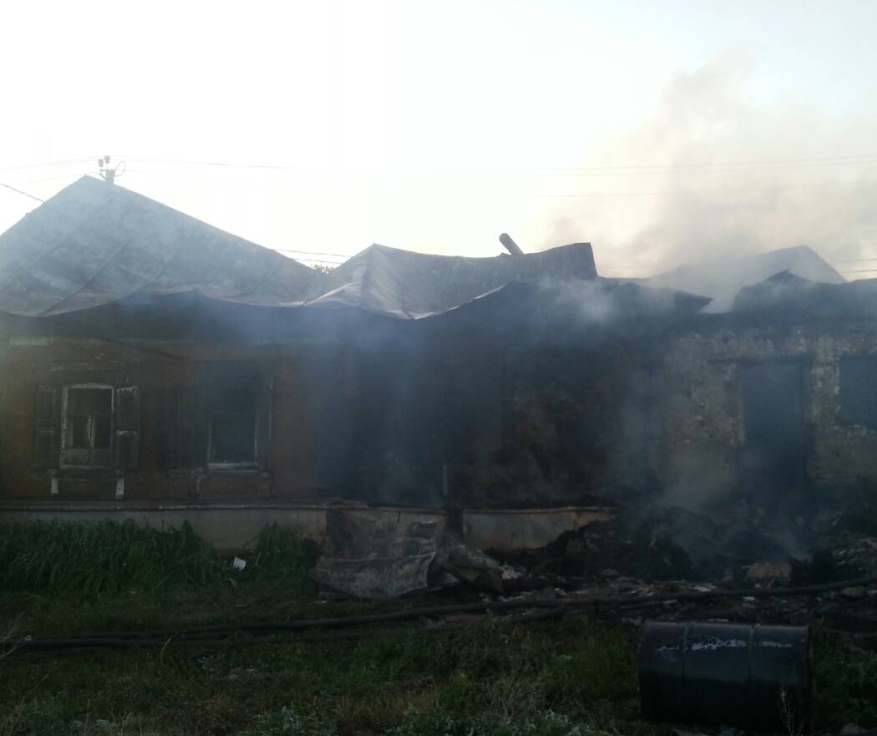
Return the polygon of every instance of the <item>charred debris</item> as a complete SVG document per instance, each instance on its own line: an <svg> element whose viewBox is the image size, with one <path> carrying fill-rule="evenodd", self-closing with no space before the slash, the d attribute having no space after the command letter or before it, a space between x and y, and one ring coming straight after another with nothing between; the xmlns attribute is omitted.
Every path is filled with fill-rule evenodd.
<svg viewBox="0 0 877 736"><path fill-rule="evenodd" d="M190 521L218 547L243 546L258 523L299 524L326 552L318 570L328 587L372 598L432 587L436 569L503 594L527 587L568 590L589 582L617 591L649 581L709 581L726 586L818 585L875 574L877 528L872 523L877 481L877 287L873 281L847 283L809 248L793 248L637 281L601 278L589 243L578 243L528 255L504 234L508 255L484 259L430 256L374 245L325 274L116 186L86 178L71 185L0 236L0 360L3 370L0 513L37 518L111 514ZM353 533L332 514L359 510L376 519L365 535ZM492 554L461 573L478 549ZM873 601L875 590L863 587L860 598ZM396 529L381 541L378 529Z"/></svg>

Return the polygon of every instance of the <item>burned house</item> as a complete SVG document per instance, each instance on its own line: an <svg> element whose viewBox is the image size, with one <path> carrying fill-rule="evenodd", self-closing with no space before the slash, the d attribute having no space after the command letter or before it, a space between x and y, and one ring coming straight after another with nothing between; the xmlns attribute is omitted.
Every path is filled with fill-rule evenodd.
<svg viewBox="0 0 877 736"><path fill-rule="evenodd" d="M502 288L520 279L596 278L590 245L575 245L540 254L492 259L438 258L373 246L326 275L123 189L85 178L67 188L2 235L0 302L3 338L2 503L6 512L88 519L108 512L171 523L190 518L208 538L241 545L272 519L319 531L327 503L338 499L443 515L453 491L453 452L464 446L466 458L501 448L502 379L495 357L499 338L480 340L477 329L456 340L457 325L441 321L451 313L470 325L482 318L464 314L464 307L502 298Z"/></svg>
<svg viewBox="0 0 877 736"><path fill-rule="evenodd" d="M795 506L798 498L863 484L876 476L872 354L877 354L869 284L819 284L787 274L740 291L729 313L703 313L710 299L667 288L598 278L590 244L573 244L534 254L481 259L429 256L374 245L325 274L116 186L85 177L64 190L0 236L0 361L4 375L0 440L0 512L19 516L80 519L114 515L155 523L191 522L218 546L243 546L271 521L299 527L319 539L328 507L358 505L398 518L428 518L455 525L475 547L535 547L570 529L610 515L614 506L664 500L699 510L743 499Z"/></svg>
<svg viewBox="0 0 877 736"><path fill-rule="evenodd" d="M877 375L877 307L875 282L817 283L783 271L757 284L740 289L729 312L700 316L696 325L674 336L663 349L661 383L654 393L661 397L660 473L665 491L702 507L733 496L786 518L806 519L828 504L867 491L877 479L875 419L873 394Z"/></svg>

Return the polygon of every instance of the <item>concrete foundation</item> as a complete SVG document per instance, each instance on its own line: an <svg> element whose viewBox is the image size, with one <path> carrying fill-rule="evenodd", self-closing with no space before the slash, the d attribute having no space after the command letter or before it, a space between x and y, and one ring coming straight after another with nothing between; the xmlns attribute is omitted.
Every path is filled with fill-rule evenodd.
<svg viewBox="0 0 877 736"><path fill-rule="evenodd" d="M568 507L553 509L463 511L463 527L464 539L468 545L478 549L515 550L540 548L555 540L563 533L584 527L591 523L610 519L613 515L609 509L597 507Z"/></svg>
<svg viewBox="0 0 877 736"><path fill-rule="evenodd" d="M447 522L443 511L386 507L361 507L337 505L303 505L281 504L247 505L239 504L133 506L125 503L48 505L6 503L0 510L0 518L84 522L104 519L121 520L132 519L137 523L158 528L177 527L188 521L199 535L220 551L252 548L262 528L273 523L296 530L322 547L326 537L326 514L331 510L343 510L349 514L409 524L416 521ZM475 548L507 550L542 547L565 532L612 516L608 509L567 507L558 509L463 511L464 542Z"/></svg>

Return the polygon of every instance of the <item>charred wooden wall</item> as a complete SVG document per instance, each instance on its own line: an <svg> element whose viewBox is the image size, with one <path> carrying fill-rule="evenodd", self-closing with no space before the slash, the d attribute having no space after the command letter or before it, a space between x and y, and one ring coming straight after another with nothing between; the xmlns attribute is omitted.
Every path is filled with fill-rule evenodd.
<svg viewBox="0 0 877 736"><path fill-rule="evenodd" d="M552 310L512 291L444 316L415 323L377 317L352 310L286 310L231 307L182 296L144 303L116 303L100 310L6 326L10 341L4 362L3 387L7 402L2 424L2 497L32 500L116 500L119 476L124 476L123 502L181 502L346 499L386 505L458 509L557 506L599 502L652 485L656 425L652 414L655 349L662 341L651 325L638 320L638 330L584 321L562 305ZM119 459L101 472L59 467L50 399L40 402L41 389L67 386L74 380L137 390L137 461ZM204 390L222 377L231 385L256 379L264 411L258 412L257 451L252 467L216 468L205 445L205 425L192 422L203 412ZM47 462L34 440L41 436L53 446Z"/></svg>
<svg viewBox="0 0 877 736"><path fill-rule="evenodd" d="M298 359L259 347L186 345L139 347L125 347L94 340L40 338L16 341L8 350L4 375L6 410L3 417L2 480L4 498L52 500L52 478L57 500L115 500L118 478L124 476L124 500L185 501L199 499L256 499L274 496L312 497L320 493L313 447L317 407L301 380L317 354ZM55 457L60 440L44 454L36 440L40 431L40 393L74 384L134 387L139 391L138 458L101 467L66 467ZM265 377L271 428L262 441L265 456L248 468L209 469L207 450L197 431L182 431L199 423L197 400L207 369L229 370L252 369ZM196 398L176 403L176 396ZM276 435L284 437L282 442L272 441Z"/></svg>

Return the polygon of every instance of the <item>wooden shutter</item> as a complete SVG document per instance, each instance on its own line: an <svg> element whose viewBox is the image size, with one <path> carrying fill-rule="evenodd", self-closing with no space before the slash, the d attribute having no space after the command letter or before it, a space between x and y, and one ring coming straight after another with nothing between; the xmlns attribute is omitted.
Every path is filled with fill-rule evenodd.
<svg viewBox="0 0 877 736"><path fill-rule="evenodd" d="M56 386L37 386L36 399L33 448L35 464L41 468L57 468L60 460L61 408L60 391Z"/></svg>
<svg viewBox="0 0 877 736"><path fill-rule="evenodd" d="M134 470L138 467L139 459L140 415L140 392L138 386L118 387L115 393L115 448L116 466L122 470Z"/></svg>
<svg viewBox="0 0 877 736"><path fill-rule="evenodd" d="M256 460L260 468L268 469L270 465L271 449L273 389L273 376L267 371L262 377L258 393L256 440Z"/></svg>
<svg viewBox="0 0 877 736"><path fill-rule="evenodd" d="M189 469L204 467L207 463L208 445L208 420L204 405L204 392L193 386L162 389L158 393L158 421L156 425L159 469L163 471Z"/></svg>
<svg viewBox="0 0 877 736"><path fill-rule="evenodd" d="M186 387L178 389L178 417L180 436L180 459L182 468L197 468L206 467L208 457L209 431L209 419L206 407L205 387Z"/></svg>
<svg viewBox="0 0 877 736"><path fill-rule="evenodd" d="M172 388L161 388L154 391L153 407L154 419L152 426L153 438L153 443L156 449L156 465L158 470L164 472L176 468L179 441L177 428L176 389Z"/></svg>

